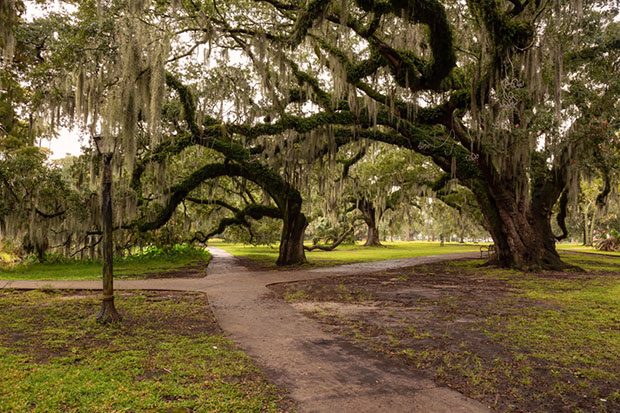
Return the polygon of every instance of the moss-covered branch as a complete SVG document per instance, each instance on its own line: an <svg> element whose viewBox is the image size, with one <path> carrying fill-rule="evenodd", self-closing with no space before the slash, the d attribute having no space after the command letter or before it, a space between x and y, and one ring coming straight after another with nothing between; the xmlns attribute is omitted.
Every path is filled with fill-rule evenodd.
<svg viewBox="0 0 620 413"><path fill-rule="evenodd" d="M387 64L383 58L377 58L378 53L373 53L370 58L356 64L352 63L345 53L323 39L315 38L325 51L335 56L346 71L348 82L362 91L370 98L387 107L391 107L394 115L398 117L407 119L414 118L417 123L426 124L447 124L451 121L454 110L466 108L470 101L470 90L464 87L462 81L452 81L448 89L453 90L446 102L435 106L420 107L416 102L405 102L394 97L389 97L381 93L368 84L364 79L375 72L380 67ZM453 77L456 77L456 73L462 73L456 69Z"/></svg>
<svg viewBox="0 0 620 413"><path fill-rule="evenodd" d="M175 185L170 188L168 199L153 221L139 221L134 224L141 231L146 231L156 229L164 225L172 216L177 207L188 195L192 190L196 188L205 180L223 176L240 176L254 182L261 187L273 198L280 209L284 208L288 199L294 199L301 203L301 197L297 191L282 179L279 175L257 162L249 162L242 164L227 163L213 164L208 164L195 171L180 183Z"/></svg>
<svg viewBox="0 0 620 413"><path fill-rule="evenodd" d="M296 46L302 41L316 20L318 20L325 12L330 3L330 0L311 0L306 7L306 8L299 12L297 19L295 22L289 41L291 45Z"/></svg>
<svg viewBox="0 0 620 413"><path fill-rule="evenodd" d="M355 227L351 226L340 234L334 241L332 244L325 246L322 245L304 246L304 250L308 251L320 250L325 251L332 251L340 245L355 229Z"/></svg>
<svg viewBox="0 0 620 413"><path fill-rule="evenodd" d="M348 172L350 168L358 162L364 157L366 153L366 149L362 149L356 154L352 157L343 161L342 162L343 166L343 170L342 174L341 179L345 179L348 175Z"/></svg>
<svg viewBox="0 0 620 413"><path fill-rule="evenodd" d="M433 55L431 59L425 60L409 52L397 51L389 46L375 35L370 36L365 32L358 29L358 34L365 36L373 48L388 61L398 83L413 90L428 89L439 89L441 82L445 79L456 64L456 59L453 47L452 33L445 10L442 4L435 0L393 0L388 2L391 8L391 12L396 16L404 18L411 22L428 25L429 31L429 44ZM358 5L363 9L370 12L376 10L378 2L367 0L358 0Z"/></svg>
<svg viewBox="0 0 620 413"><path fill-rule="evenodd" d="M183 107L183 112L184 118L187 123L189 129L194 136L198 136L200 133L195 117L196 107L192 93L187 86L186 86L173 75L169 72L166 72L166 84L170 87L176 90L178 94Z"/></svg>
<svg viewBox="0 0 620 413"><path fill-rule="evenodd" d="M519 20L515 19L515 15L504 11L503 4L497 0L469 0L469 4L473 10L477 11L496 48L496 54L501 55L508 52L511 48L516 47L523 49L529 46L535 33L533 24L524 20Z"/></svg>
<svg viewBox="0 0 620 413"><path fill-rule="evenodd" d="M215 199L210 200L197 198L188 196L184 199L190 202L201 205L216 205L227 209L234 213L238 213L240 211L239 208L233 206L224 201Z"/></svg>
<svg viewBox="0 0 620 413"><path fill-rule="evenodd" d="M250 204L236 213L234 217L230 218L225 218L220 221L219 226L204 237L208 239L215 235L223 233L229 226L238 225L250 228L250 224L247 220L248 217L258 220L267 217L278 219L282 219L283 215L279 209L275 207L256 204Z"/></svg>
<svg viewBox="0 0 620 413"><path fill-rule="evenodd" d="M306 83L311 87L316 97L315 102L326 110L333 110L331 97L328 93L321 88L318 79L310 75L310 74L299 69L299 67L295 62L289 61L290 66L293 74L296 78L300 84Z"/></svg>
<svg viewBox="0 0 620 413"><path fill-rule="evenodd" d="M336 113L330 112L324 112L305 117L286 115L282 116L279 120L273 123L265 123L254 126L231 124L226 125L226 130L231 133L240 134L252 139L265 135L276 135L291 130L301 133L307 133L326 125L348 125L356 123L356 116L351 112L344 111Z"/></svg>

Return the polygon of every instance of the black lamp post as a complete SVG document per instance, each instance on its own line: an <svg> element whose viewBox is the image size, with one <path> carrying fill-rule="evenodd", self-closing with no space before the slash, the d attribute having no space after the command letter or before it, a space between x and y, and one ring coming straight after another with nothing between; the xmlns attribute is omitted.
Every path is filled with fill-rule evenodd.
<svg viewBox="0 0 620 413"><path fill-rule="evenodd" d="M103 296L102 305L97 317L97 321L104 323L118 321L122 318L114 306L113 273L113 245L112 222L112 203L111 194L112 178L111 163L115 149L115 145L110 145L109 142L104 142L103 136L92 136L97 150L102 159L102 181L101 185L102 201L101 208L103 232Z"/></svg>

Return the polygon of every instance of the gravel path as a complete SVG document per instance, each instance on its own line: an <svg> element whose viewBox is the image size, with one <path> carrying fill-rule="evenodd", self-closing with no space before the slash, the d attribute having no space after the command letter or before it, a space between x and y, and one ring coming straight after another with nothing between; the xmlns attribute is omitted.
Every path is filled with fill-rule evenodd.
<svg viewBox="0 0 620 413"><path fill-rule="evenodd" d="M463 253L346 265L305 271L273 271L253 272L240 265L237 259L219 248L208 247L213 256L205 278L195 279L117 280L114 285L118 289L138 289L200 291L207 294L212 309L222 329L257 362L275 384L288 390L291 398L297 402L299 412L333 412L344 413L379 412L457 412L470 413L491 411L482 404L446 387L440 386L416 372L402 367L397 361L370 353L349 344L337 336L322 331L320 325L304 316L285 302L277 297L267 288L269 284L385 270L467 257L476 257L479 253ZM74 289L100 289L102 282L88 281L58 282L41 281L0 281L0 288L12 288L25 289L47 287Z"/></svg>

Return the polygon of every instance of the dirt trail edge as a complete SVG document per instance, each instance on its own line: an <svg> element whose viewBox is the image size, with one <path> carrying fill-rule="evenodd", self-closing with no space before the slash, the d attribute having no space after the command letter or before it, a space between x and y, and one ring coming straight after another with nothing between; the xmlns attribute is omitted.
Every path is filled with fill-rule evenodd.
<svg viewBox="0 0 620 413"><path fill-rule="evenodd" d="M168 279L125 281L115 281L116 289L142 289L199 291L207 293L211 307L222 329L244 350L254 359L276 385L286 388L300 412L326 412L349 413L374 412L472 413L492 411L479 402L468 398L460 393L442 386L386 357L382 357L352 346L337 336L322 331L319 324L301 314L293 307L274 296L267 286L276 283L385 270L467 257L475 257L478 253L448 254L341 266L307 271L275 271L253 272L239 265L239 260L221 249L209 247L212 257L205 279ZM96 289L101 288L101 282L0 281L0 288L38 288L42 287Z"/></svg>

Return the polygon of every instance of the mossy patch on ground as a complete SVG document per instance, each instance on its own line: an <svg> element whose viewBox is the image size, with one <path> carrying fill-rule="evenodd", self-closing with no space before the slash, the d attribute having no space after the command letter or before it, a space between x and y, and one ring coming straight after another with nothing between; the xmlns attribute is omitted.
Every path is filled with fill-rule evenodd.
<svg viewBox="0 0 620 413"><path fill-rule="evenodd" d="M253 362L224 337L210 310L205 295L197 293L159 292L117 292L116 306L124 317L122 322L110 325L97 324L94 316L100 304L100 293L50 290L18 291L0 289L0 411L28 411L39 412L64 411L289 411L290 404L277 389L266 381Z"/></svg>
<svg viewBox="0 0 620 413"><path fill-rule="evenodd" d="M321 321L327 329L343 335L352 342L396 358L416 369L421 369L434 379L502 411L570 412L581 411L620 412L620 274L620 258L598 256L566 255L564 260L585 268L585 272L558 272L524 273L483 266L482 260L466 260L363 275L331 278L277 285L272 287L308 315Z"/></svg>

